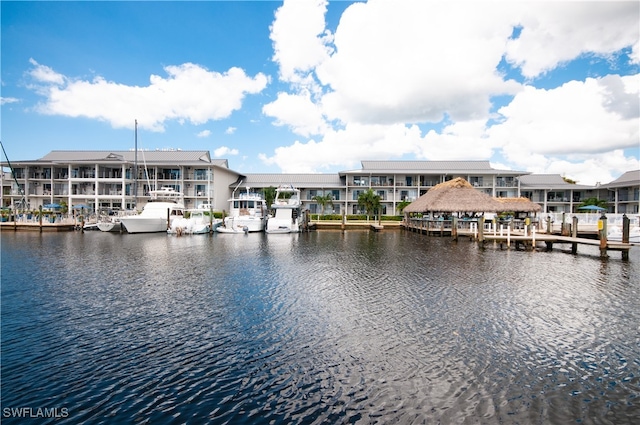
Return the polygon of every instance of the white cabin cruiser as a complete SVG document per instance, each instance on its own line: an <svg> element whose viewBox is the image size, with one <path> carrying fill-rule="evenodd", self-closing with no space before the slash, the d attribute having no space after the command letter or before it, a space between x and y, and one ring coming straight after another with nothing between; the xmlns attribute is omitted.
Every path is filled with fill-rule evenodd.
<svg viewBox="0 0 640 425"><path fill-rule="evenodd" d="M117 211L115 214L111 212L109 214L105 213L101 213L96 224L98 230L105 232L110 232L119 233L124 231L121 222L121 218L125 216L135 215L135 212L129 211Z"/></svg>
<svg viewBox="0 0 640 425"><path fill-rule="evenodd" d="M300 190L290 185L286 186L281 185L276 190L276 196L272 208L275 212L274 216L269 218L266 229L266 233L296 233L300 231L303 218L302 213L302 205L300 197Z"/></svg>
<svg viewBox="0 0 640 425"><path fill-rule="evenodd" d="M173 220L184 217L184 206L182 193L176 191L171 187L162 187L161 189L152 191L150 193L151 198L144 207L141 213L133 216L121 217L120 221L128 233L143 233L166 232Z"/></svg>
<svg viewBox="0 0 640 425"><path fill-rule="evenodd" d="M229 216L224 219L224 224L216 228L216 231L220 233L240 233L259 232L264 231L267 218L267 212L266 203L262 195L257 193L249 193L247 188L247 193L242 193L230 199L230 211Z"/></svg>
<svg viewBox="0 0 640 425"><path fill-rule="evenodd" d="M213 217L213 213L210 209L208 205L203 204L197 209L186 210L185 217L179 218L172 221L169 229L167 229L167 233L176 235L189 234L208 234L222 224L222 220Z"/></svg>

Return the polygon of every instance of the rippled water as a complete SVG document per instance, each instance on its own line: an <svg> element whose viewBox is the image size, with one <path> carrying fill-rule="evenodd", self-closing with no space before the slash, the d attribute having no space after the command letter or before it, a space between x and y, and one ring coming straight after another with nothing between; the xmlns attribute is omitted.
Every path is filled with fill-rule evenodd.
<svg viewBox="0 0 640 425"><path fill-rule="evenodd" d="M165 235L120 235L97 232L48 234L2 232L2 266L1 357L3 423L20 423L11 409L56 409L59 419L32 419L30 423L305 423L344 423L623 424L640 422L640 251L634 247L629 263L621 261L619 252L604 261L589 247L579 247L579 253L506 251L491 246L483 252L473 243L392 230L378 233L321 231L297 235L228 235L172 237Z"/></svg>

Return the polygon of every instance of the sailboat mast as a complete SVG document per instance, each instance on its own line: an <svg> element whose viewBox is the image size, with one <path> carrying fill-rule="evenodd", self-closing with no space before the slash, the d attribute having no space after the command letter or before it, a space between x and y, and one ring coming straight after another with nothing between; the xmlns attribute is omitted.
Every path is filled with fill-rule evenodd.
<svg viewBox="0 0 640 425"><path fill-rule="evenodd" d="M135 121L134 134L135 142L134 164L134 190L133 188L134 194L134 208L137 208L137 200L138 190L137 186L138 180L138 168L137 155L138 151L137 142L137 118Z"/></svg>

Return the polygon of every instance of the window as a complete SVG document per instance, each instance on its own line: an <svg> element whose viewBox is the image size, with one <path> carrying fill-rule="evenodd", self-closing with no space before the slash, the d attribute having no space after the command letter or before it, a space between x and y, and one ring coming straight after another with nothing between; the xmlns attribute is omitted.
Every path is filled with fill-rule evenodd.
<svg viewBox="0 0 640 425"><path fill-rule="evenodd" d="M195 171L194 169L195 180L207 180L208 176L207 169L196 169Z"/></svg>

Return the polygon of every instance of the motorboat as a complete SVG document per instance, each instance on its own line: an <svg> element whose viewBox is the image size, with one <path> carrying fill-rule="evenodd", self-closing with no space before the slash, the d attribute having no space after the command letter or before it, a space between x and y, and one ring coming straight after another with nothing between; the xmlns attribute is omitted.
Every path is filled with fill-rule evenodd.
<svg viewBox="0 0 640 425"><path fill-rule="evenodd" d="M170 227L167 231L170 234L180 235L185 234L207 234L213 231L222 224L222 219L214 218L212 212L206 204L197 209L187 209L184 217L173 220Z"/></svg>
<svg viewBox="0 0 640 425"><path fill-rule="evenodd" d="M608 228L607 236L607 240L612 241L621 242L623 238L623 233L621 228L616 226L612 226ZM629 231L629 243L636 244L640 244L640 226L633 226Z"/></svg>
<svg viewBox="0 0 640 425"><path fill-rule="evenodd" d="M119 218L122 224L128 233L144 233L165 232L170 228L173 221L184 217L184 209L183 194L170 187L163 187L158 190L151 191L149 200L139 215L128 216Z"/></svg>
<svg viewBox="0 0 640 425"><path fill-rule="evenodd" d="M239 233L260 232L264 231L267 219L267 210L266 203L262 195L258 193L250 193L247 187L247 192L234 196L229 200L230 204L230 209L229 216L225 217L222 225L215 230L220 233Z"/></svg>
<svg viewBox="0 0 640 425"><path fill-rule="evenodd" d="M99 230L103 232L111 232L118 233L122 231L122 224L119 218L111 217L103 221L99 221L95 224Z"/></svg>
<svg viewBox="0 0 640 425"><path fill-rule="evenodd" d="M100 215L97 220L96 226L98 230L105 232L109 232L120 233L124 231L123 226L122 228L121 217L126 216L135 215L135 212L129 211L120 211L114 212L109 209L109 213L105 212Z"/></svg>
<svg viewBox="0 0 640 425"><path fill-rule="evenodd" d="M265 231L268 233L296 233L300 231L302 217L302 205L300 197L300 190L295 188L291 185L281 185L276 190L276 194L274 202L271 207L275 213L273 217L269 217Z"/></svg>

